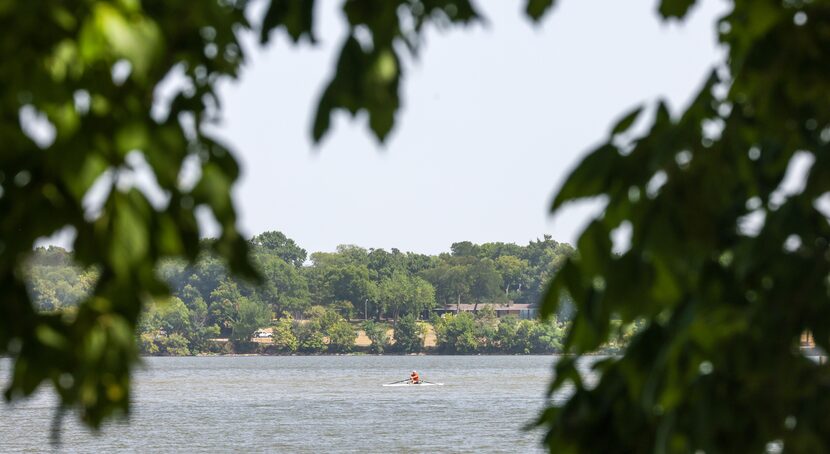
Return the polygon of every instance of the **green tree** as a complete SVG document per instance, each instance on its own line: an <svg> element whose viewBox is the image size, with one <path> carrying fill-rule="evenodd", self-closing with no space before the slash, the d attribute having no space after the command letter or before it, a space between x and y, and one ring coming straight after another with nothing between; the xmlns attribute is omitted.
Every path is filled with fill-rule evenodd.
<svg viewBox="0 0 830 454"><path fill-rule="evenodd" d="M400 351L408 353L417 352L423 350L423 340L424 330L423 326L418 323L416 318L413 314L409 314L402 317L395 326L394 330L395 348Z"/></svg>
<svg viewBox="0 0 830 454"><path fill-rule="evenodd" d="M275 255L287 263L291 264L297 268L302 267L307 257L306 251L298 246L295 241L285 236L282 232L272 231L268 231L251 238L251 243L255 249L261 249L269 255Z"/></svg>
<svg viewBox="0 0 830 454"><path fill-rule="evenodd" d="M530 330L530 351L534 353L561 353L565 337L565 327L561 325L555 320L549 320L547 321L534 321L533 325Z"/></svg>
<svg viewBox="0 0 830 454"><path fill-rule="evenodd" d="M390 277L383 280L378 287L378 298L381 303L380 305L381 311L391 315L393 319L397 322L401 309L409 296L410 289L410 283L408 278L404 273L395 273Z"/></svg>
<svg viewBox="0 0 830 454"><path fill-rule="evenodd" d="M504 290L505 298L509 299L511 288L520 293L522 286L525 282L529 266L528 260L524 260L512 255L502 255L495 259L495 265L502 278L502 287Z"/></svg>
<svg viewBox="0 0 830 454"><path fill-rule="evenodd" d="M362 247L350 244L342 244L337 246L336 251L336 255L338 256L341 263L368 267L370 261L369 258L369 251Z"/></svg>
<svg viewBox="0 0 830 454"><path fill-rule="evenodd" d="M162 281L166 282L174 292L184 287L191 271L187 265L187 262L180 260L166 259L161 261L156 268L158 274Z"/></svg>
<svg viewBox="0 0 830 454"><path fill-rule="evenodd" d="M372 273L372 278L377 281L391 277L394 272L405 270L405 257L399 250L395 249L392 253L388 252L383 249L372 249L368 254L368 267Z"/></svg>
<svg viewBox="0 0 830 454"><path fill-rule="evenodd" d="M148 332L144 332L140 334L139 345L139 350L141 354L150 355L157 355L159 352L159 348L155 341L157 334Z"/></svg>
<svg viewBox="0 0 830 454"><path fill-rule="evenodd" d="M453 257L469 257L474 258L478 258L481 250L480 246L469 241L464 241L451 244L451 253Z"/></svg>
<svg viewBox="0 0 830 454"><path fill-rule="evenodd" d="M181 299L175 296L160 304L159 308L162 318L163 328L170 333L174 333L184 334L190 331L191 327L190 318L190 312L187 307Z"/></svg>
<svg viewBox="0 0 830 454"><path fill-rule="evenodd" d="M533 351L533 343L535 331L538 324L539 323L534 320L521 319L518 323L516 334L516 345L518 353L529 354Z"/></svg>
<svg viewBox="0 0 830 454"><path fill-rule="evenodd" d="M438 347L445 352L458 354L471 353L475 352L479 345L479 340L476 334L476 325L474 316L468 312L464 312L457 314L447 314L435 320L434 326L436 333Z"/></svg>
<svg viewBox="0 0 830 454"><path fill-rule="evenodd" d="M403 260L406 271L413 275L418 275L423 271L435 267L436 263L436 258L428 255L411 252L408 252L404 255ZM393 253L400 252L396 249L393 249Z"/></svg>
<svg viewBox="0 0 830 454"><path fill-rule="evenodd" d="M156 302L150 306L143 316L139 324L139 335L147 335L148 344L143 346L143 353L151 354L174 355L180 353L186 355L190 353L188 349L189 341L182 335L190 329L187 320L186 308L181 304L176 304L176 298L172 298L170 301ZM168 344L169 336L177 335L169 344L170 349L168 351Z"/></svg>
<svg viewBox="0 0 830 454"><path fill-rule="evenodd" d="M370 349L373 353L382 354L388 346L389 342L388 328L386 324L380 323L370 320L363 321L362 327L366 335L371 342Z"/></svg>
<svg viewBox="0 0 830 454"><path fill-rule="evenodd" d="M221 332L218 325L207 325L205 326L193 327L189 333L186 336L189 342L191 352L204 352L211 351L216 345L211 340L219 337Z"/></svg>
<svg viewBox="0 0 830 454"><path fill-rule="evenodd" d="M159 301L154 301L146 310L139 325L140 332L162 332L166 334L178 333L183 334L187 333L191 330L190 317L190 312L182 301L182 300L176 297L172 297Z"/></svg>
<svg viewBox="0 0 830 454"><path fill-rule="evenodd" d="M430 283L416 276L410 276L403 272L395 272L390 277L383 279L378 287L378 298L381 303L381 310L391 316L393 320L397 321L400 314L412 314L417 320L422 312L432 309L435 303L435 291Z"/></svg>
<svg viewBox="0 0 830 454"><path fill-rule="evenodd" d="M200 292L196 288L189 284L186 284L180 291L176 293L176 296L180 298L192 313L196 313L194 316L198 318L206 317L207 304L205 302ZM202 319L200 323L205 323Z"/></svg>
<svg viewBox="0 0 830 454"><path fill-rule="evenodd" d="M333 310L345 319L350 320L354 318L355 312L354 306L351 301L339 300L340 301L335 301L331 308Z"/></svg>
<svg viewBox="0 0 830 454"><path fill-rule="evenodd" d="M36 247L28 258L27 265L34 267L39 266L50 267L59 267L72 266L74 261L71 253L62 247L55 246L41 247Z"/></svg>
<svg viewBox="0 0 830 454"><path fill-rule="evenodd" d="M39 311L56 311L66 307L73 307L90 295L97 280L98 275L94 269L86 270L81 269L74 261L72 254L59 247L50 246L49 248L38 248L31 254L26 262L23 270L27 280L27 286L34 304Z"/></svg>
<svg viewBox="0 0 830 454"><path fill-rule="evenodd" d="M312 302L326 306L331 305L338 301L349 301L356 307L362 307L365 301L374 301L376 297L376 286L370 278L370 271L367 264L368 260L368 255L364 249L351 246L338 246L338 253L326 253L316 252L311 255L313 266L308 269L307 273Z"/></svg>
<svg viewBox="0 0 830 454"><path fill-rule="evenodd" d="M434 309L436 300L434 287L427 281L417 276L410 277L411 289L410 298L406 304L407 313L414 315L416 319L420 319L420 314L428 314Z"/></svg>
<svg viewBox="0 0 830 454"><path fill-rule="evenodd" d="M523 254L524 248L514 243L492 242L490 243L485 243L480 245L479 257L484 258L489 258L496 261L503 256L508 256L519 257Z"/></svg>
<svg viewBox="0 0 830 454"><path fill-rule="evenodd" d="M468 265L452 265L443 260L437 267L427 269L421 272L422 277L432 284L436 291L436 299L445 305L455 304L458 308L462 302L462 298L466 298L470 293L472 284Z"/></svg>
<svg viewBox="0 0 830 454"><path fill-rule="evenodd" d="M184 336L178 333L174 333L157 337L155 342L158 346L158 352L163 355L172 356L186 356L190 355L189 342Z"/></svg>
<svg viewBox="0 0 830 454"><path fill-rule="evenodd" d="M567 258L574 254L573 248L569 245L554 241L550 235L544 235L542 239L530 241L519 257L528 261L529 266L526 277L526 290L520 295L519 302L534 304L539 303L551 278L562 266Z"/></svg>
<svg viewBox="0 0 830 454"><path fill-rule="evenodd" d="M497 345L497 332L499 321L494 308L489 303L474 313L475 323L475 335L478 341L478 351L491 351L495 349Z"/></svg>
<svg viewBox="0 0 830 454"><path fill-rule="evenodd" d="M295 352L299 346L298 340L293 330L294 321L289 314L278 320L272 331L274 347L279 351L284 352Z"/></svg>
<svg viewBox="0 0 830 454"><path fill-rule="evenodd" d="M323 330L318 320L309 320L307 321L295 321L293 327L294 333L298 342L298 350L307 353L320 353L325 351L327 347L324 340Z"/></svg>
<svg viewBox="0 0 830 454"><path fill-rule="evenodd" d="M519 328L520 322L519 318L514 315L509 315L500 319L495 335L495 342L499 350L508 353L518 353L522 351L519 335Z"/></svg>
<svg viewBox="0 0 830 454"><path fill-rule="evenodd" d="M306 316L309 321L312 321L319 325L321 331L326 332L336 323L342 319L342 316L333 309L320 306L314 306L306 311Z"/></svg>
<svg viewBox="0 0 830 454"><path fill-rule="evenodd" d="M356 336L356 331L350 323L341 319L334 323L327 331L329 339L329 350L334 352L345 353L350 351L353 349Z"/></svg>
<svg viewBox="0 0 830 454"><path fill-rule="evenodd" d="M215 289L210 292L210 301L208 319L208 323L212 324L216 324L225 332L229 332L235 319L236 319L240 304L244 298L240 292L236 283L233 280L225 278Z"/></svg>
<svg viewBox="0 0 830 454"><path fill-rule="evenodd" d="M237 343L244 343L249 342L255 331L267 325L271 318L271 314L267 307L259 303L243 297L239 300L238 307L238 312L232 323L231 339Z"/></svg>
<svg viewBox="0 0 830 454"><path fill-rule="evenodd" d="M279 256L267 254L256 254L255 263L263 278L261 285L257 288L257 292L265 302L272 306L274 313L290 312L297 315L307 308L310 303L307 280L296 267L291 265Z"/></svg>
<svg viewBox="0 0 830 454"><path fill-rule="evenodd" d="M505 295L500 292L500 288L503 278L496 268L492 259L482 259L476 261L466 269L469 273L468 280L470 284L470 295L474 302L474 311L478 311L478 305L487 302L500 302L506 299Z"/></svg>

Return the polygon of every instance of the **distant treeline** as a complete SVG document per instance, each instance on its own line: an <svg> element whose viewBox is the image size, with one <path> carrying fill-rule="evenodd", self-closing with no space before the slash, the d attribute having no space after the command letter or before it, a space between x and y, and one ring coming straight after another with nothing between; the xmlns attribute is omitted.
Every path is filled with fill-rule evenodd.
<svg viewBox="0 0 830 454"><path fill-rule="evenodd" d="M265 330L256 330L254 339L235 339L195 338L192 330L182 328L166 314L148 321L143 325L140 337L140 347L143 354L176 356L205 353L313 354L362 352L369 353L406 353L429 352L453 354L497 353L518 354L540 354L561 352L566 325L556 321L522 320L513 315L497 318L490 305L475 313L433 315L430 321L419 321L412 315L403 316L396 322L367 320L349 322L331 308L313 306L308 312L308 319L298 320L288 316L273 320ZM363 332L371 343L359 346L356 341L359 331ZM430 346L425 342L429 336L433 336Z"/></svg>
<svg viewBox="0 0 830 454"><path fill-rule="evenodd" d="M456 324L471 324L482 317L466 314L440 319L431 316L434 308L465 304L537 303L550 277L574 250L570 245L554 241L548 236L521 246L510 243L475 244L467 241L452 244L449 252L433 255L342 245L334 253L318 252L309 254L281 232L265 232L250 239L252 260L262 274L262 282L252 283L229 276L225 264L206 253L193 266L178 260L167 260L158 269L159 276L169 284L173 297L168 301L151 305L142 320L139 333L143 340L153 339L152 346L145 345L147 352L194 353L216 349L209 339L229 338L240 350L258 328L276 325L286 331L289 325L301 351L321 351L301 344L308 341L306 332L317 331L332 351L338 325L343 338L348 337L343 324L356 319L369 319L380 325L388 323L397 327L402 317L413 320L433 320L439 340L452 338ZM70 310L95 286L97 275L95 269L83 270L73 265L71 253L56 247L35 249L28 267L31 296L41 311ZM467 340L443 342L445 350L462 351L475 344L471 350L505 348L480 321L476 335L463 334ZM335 314L340 320L327 324L320 313ZM501 323L490 323L497 332ZM567 319L567 314L561 314L560 320Z"/></svg>

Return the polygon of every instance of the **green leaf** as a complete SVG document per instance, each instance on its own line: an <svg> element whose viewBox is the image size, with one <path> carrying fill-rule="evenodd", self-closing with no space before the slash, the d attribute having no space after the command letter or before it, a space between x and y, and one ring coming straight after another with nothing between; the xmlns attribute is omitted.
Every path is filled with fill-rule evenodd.
<svg viewBox="0 0 830 454"><path fill-rule="evenodd" d="M35 331L37 337L39 341L48 346L57 349L63 349L67 344L67 339L59 332L52 327L45 323L40 323L37 327Z"/></svg>
<svg viewBox="0 0 830 454"><path fill-rule="evenodd" d="M552 395L558 388L569 381L571 381L574 386L581 386L582 382L581 376L576 366L576 362L574 356L562 356L556 364L554 378L548 390L548 395Z"/></svg>
<svg viewBox="0 0 830 454"><path fill-rule="evenodd" d="M631 111L623 116L612 128L611 135L612 137L623 133L627 131L634 123L638 118L643 109L642 105L635 108Z"/></svg>
<svg viewBox="0 0 830 454"><path fill-rule="evenodd" d="M164 49L164 39L158 25L153 21L141 15L132 15L128 18L120 11L108 3L95 3L92 15L85 22L81 31L81 56L90 62L102 60L112 63L121 58L128 60L132 67L132 72L138 80L143 81L147 76L152 66L156 63L163 53Z"/></svg>
<svg viewBox="0 0 830 454"><path fill-rule="evenodd" d="M125 194L115 191L110 195L111 201L108 205L109 217L112 221L111 227L112 241L110 248L110 261L116 273L122 275L129 275L131 270L146 259L149 248L150 238L147 222L152 209L144 196L138 190L134 189Z"/></svg>
<svg viewBox="0 0 830 454"><path fill-rule="evenodd" d="M685 18L690 8L695 4L697 0L661 0L658 10L661 16L665 18L675 18L680 19Z"/></svg>
<svg viewBox="0 0 830 454"><path fill-rule="evenodd" d="M610 233L604 224L601 220L593 220L586 228L581 235L578 241L577 246L579 253L577 260L582 270L589 275L594 276L599 276L605 274L606 270L606 265L610 258L612 244L610 238Z"/></svg>
<svg viewBox="0 0 830 454"><path fill-rule="evenodd" d="M533 21L538 22L554 5L554 0L527 0L526 7L525 9L526 13Z"/></svg>
<svg viewBox="0 0 830 454"><path fill-rule="evenodd" d="M82 200L92 185L107 169L107 163L105 159L99 155L95 154L89 154L83 158L82 162L76 162L76 171L62 175L63 180L72 193L76 200Z"/></svg>
<svg viewBox="0 0 830 454"><path fill-rule="evenodd" d="M231 181L225 173L223 169L214 163L208 162L202 167L202 175L199 181L192 191L196 204L205 203L210 206L220 223L232 215L232 208L230 195L231 185Z"/></svg>
<svg viewBox="0 0 830 454"><path fill-rule="evenodd" d="M283 27L295 43L305 38L312 44L316 43L316 39L313 31L313 22L314 0L271 0L270 4L264 16L260 33L260 42L264 44L268 43L272 30Z"/></svg>
<svg viewBox="0 0 830 454"><path fill-rule="evenodd" d="M141 151L146 150L149 142L149 136L145 123L134 122L125 125L115 133L115 142L118 152L123 156L129 152L136 150Z"/></svg>
<svg viewBox="0 0 830 454"><path fill-rule="evenodd" d="M354 114L364 109L369 115L369 126L382 143L394 125L395 114L399 106L400 65L393 47L383 47L371 50L364 50L355 38L351 35L342 47L335 74L325 90L319 102L312 131L313 140L318 143L328 130L333 112L339 108Z"/></svg>
<svg viewBox="0 0 830 454"><path fill-rule="evenodd" d="M556 210L566 202L602 194L608 189L608 184L612 176L617 171L617 164L621 158L616 147L610 144L603 144L588 154L570 174L554 199L551 210Z"/></svg>

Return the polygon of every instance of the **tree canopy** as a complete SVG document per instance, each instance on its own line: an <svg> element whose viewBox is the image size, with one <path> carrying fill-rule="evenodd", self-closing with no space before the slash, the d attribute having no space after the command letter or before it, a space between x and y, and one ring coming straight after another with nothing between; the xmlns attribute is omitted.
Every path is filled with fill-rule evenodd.
<svg viewBox="0 0 830 454"><path fill-rule="evenodd" d="M254 246L250 251L251 264L261 277L256 283L230 274L221 258L209 251L212 240L201 241L205 251L192 263L178 259L165 259L156 267L156 274L187 307L205 313L204 323L230 329L238 301L245 298L266 306L276 318L287 314L300 315L312 306L332 307L348 318L395 318L408 314L425 318L432 308L457 304L457 292L445 282L456 280L467 284L460 302L467 304L492 303L536 303L540 297L533 289L543 286L549 275L574 251L569 246L547 238L542 249L540 239L531 241L525 246L510 243L510 249L493 247L504 243L484 243L477 246L480 255L463 257L463 266L450 254L429 255L381 249L366 249L351 245L338 247L336 252L313 252L309 263L297 267L286 262L279 250ZM38 312L55 312L65 308L74 310L91 293L100 275L93 269L82 269L74 260L74 254L59 247L35 249L24 267L28 290ZM542 250L545 258L536 266L531 265L529 259ZM516 276L521 276L521 284L512 286ZM281 232L265 232L284 236ZM504 251L515 255L500 255Z"/></svg>
<svg viewBox="0 0 830 454"><path fill-rule="evenodd" d="M830 67L825 63L830 45L828 1L731 1L728 13L716 23L716 30L727 51L726 60L715 66L688 107L675 117L661 101L645 115L639 106L612 127L607 138L574 169L552 202L554 211L577 198L602 197L607 208L589 224L577 242L578 254L567 261L554 279L544 307L551 314L564 294L573 298L577 311L564 348L573 355L557 364L553 392L575 385L572 397L562 407L548 408L540 422L548 428L546 441L553 452L761 452L776 444L786 452L819 452L830 446L830 427L824 415L829 408L827 368L799 352L799 336L809 330L825 352L830 341L828 186L830 129ZM613 334L612 318L645 324L621 357L597 362L598 383L587 384L575 369L581 355L591 352ZM695 1L665 1L659 6L665 18L684 18ZM800 159L807 164L798 189L788 189L782 183ZM610 236L619 229L629 232L625 251L614 250ZM635 121L645 126L645 132L636 132Z"/></svg>

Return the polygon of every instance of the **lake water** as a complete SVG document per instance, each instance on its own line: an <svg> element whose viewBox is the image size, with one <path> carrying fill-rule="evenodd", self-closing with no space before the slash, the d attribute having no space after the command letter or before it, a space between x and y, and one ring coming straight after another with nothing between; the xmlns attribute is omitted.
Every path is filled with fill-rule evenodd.
<svg viewBox="0 0 830 454"><path fill-rule="evenodd" d="M60 452L379 452L540 452L541 431L523 431L545 405L545 393L555 358L550 356L301 356L293 357L215 357L147 358L135 377L133 413L128 423L109 423L97 437L82 427L74 416L65 417ZM33 398L10 406L0 404L0 452L41 452L49 449L48 438L55 400L51 392L42 392ZM420 372L422 379L446 384L432 387L385 387L381 384L405 379L413 368ZM0 379L8 377L9 361L0 361Z"/></svg>

